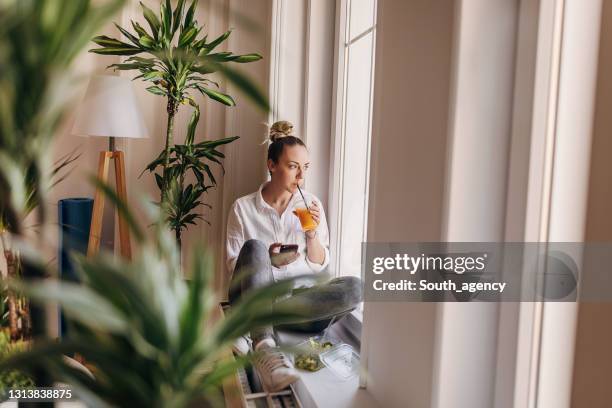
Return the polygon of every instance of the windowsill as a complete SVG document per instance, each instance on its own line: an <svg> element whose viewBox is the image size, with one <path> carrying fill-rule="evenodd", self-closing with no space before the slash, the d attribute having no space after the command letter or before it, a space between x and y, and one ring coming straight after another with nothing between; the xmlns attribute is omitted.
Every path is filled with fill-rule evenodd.
<svg viewBox="0 0 612 408"><path fill-rule="evenodd" d="M326 367L313 373L300 371L300 378L293 386L296 394L304 407L331 408L369 408L378 406L368 392L364 389L359 389L359 377L354 377L345 381L339 379L330 371Z"/></svg>
<svg viewBox="0 0 612 408"><path fill-rule="evenodd" d="M374 407L378 406L367 391L359 388L359 377L355 376L347 380L342 380L337 377L326 367L316 372L300 371L300 379L293 386L296 394L304 407L312 407L323 408L332 407L337 408L368 407ZM332 327L330 331L331 335L352 346L356 351L360 351L361 313L354 312ZM282 332L278 334L281 345L294 345L307 339L311 335Z"/></svg>

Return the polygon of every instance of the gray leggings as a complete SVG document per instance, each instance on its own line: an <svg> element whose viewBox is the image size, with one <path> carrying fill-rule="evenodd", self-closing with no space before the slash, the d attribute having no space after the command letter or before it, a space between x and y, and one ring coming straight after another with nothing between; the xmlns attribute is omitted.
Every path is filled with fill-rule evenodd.
<svg viewBox="0 0 612 408"><path fill-rule="evenodd" d="M308 288L302 288L294 289L291 297L277 301L279 302L291 302L297 300L299 304L306 305L308 317L307 321L296 324L278 326L287 329L308 332L317 332L322 330L330 324L332 320L337 320L352 311L362 301L362 284L359 278L347 276L333 279L321 284ZM253 288L263 287L273 281L272 267L267 246L262 242L254 238L245 242L239 254L230 285L229 300L231 304L237 302L241 294ZM251 333L254 344L265 338L271 337L273 332L271 327L265 327Z"/></svg>

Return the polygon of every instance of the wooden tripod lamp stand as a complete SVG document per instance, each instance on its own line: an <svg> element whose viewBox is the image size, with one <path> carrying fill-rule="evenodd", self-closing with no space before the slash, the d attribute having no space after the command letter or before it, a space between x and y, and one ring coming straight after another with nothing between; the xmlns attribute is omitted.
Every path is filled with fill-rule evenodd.
<svg viewBox="0 0 612 408"><path fill-rule="evenodd" d="M127 202L127 189L125 177L125 166L124 153L115 149L115 138L145 138L148 133L143 119L138 107L131 81L127 78L116 76L100 75L91 78L84 99L77 112L72 134L86 136L109 137L109 146L107 151L100 151L97 176L102 182L107 183L110 161L114 160L115 176L115 183L117 195L122 201ZM87 255L91 256L99 251L102 229L105 197L101 189L96 189L88 245ZM128 225L125 219L119 214L118 222L121 254L126 259L131 259L131 249Z"/></svg>

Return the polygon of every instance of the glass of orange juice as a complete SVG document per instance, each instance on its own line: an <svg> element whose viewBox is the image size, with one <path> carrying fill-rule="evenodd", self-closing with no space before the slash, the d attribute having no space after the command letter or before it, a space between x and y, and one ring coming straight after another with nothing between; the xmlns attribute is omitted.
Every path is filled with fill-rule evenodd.
<svg viewBox="0 0 612 408"><path fill-rule="evenodd" d="M294 208L293 213L299 218L303 231L309 231L317 228L317 224L313 218L310 212L303 201L299 202Z"/></svg>

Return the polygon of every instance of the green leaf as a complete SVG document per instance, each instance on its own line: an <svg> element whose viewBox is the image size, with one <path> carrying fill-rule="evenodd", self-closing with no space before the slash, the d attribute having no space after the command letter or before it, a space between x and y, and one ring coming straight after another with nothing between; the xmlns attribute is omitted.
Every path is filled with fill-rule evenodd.
<svg viewBox="0 0 612 408"><path fill-rule="evenodd" d="M183 218L182 222L185 224L189 224L196 225L195 221L196 219L200 219L203 217L199 214L191 213L193 214L189 214Z"/></svg>
<svg viewBox="0 0 612 408"><path fill-rule="evenodd" d="M144 67L142 64L136 63L126 63L124 64L112 64L107 67L108 68L112 68L115 70L131 70L140 69Z"/></svg>
<svg viewBox="0 0 612 408"><path fill-rule="evenodd" d="M78 342L64 340L60 343L54 340L46 340L41 339L34 348L18 353L10 355L1 361L0 366L1 371L12 368L20 368L39 367L41 363L50 357L63 356L75 351L79 346Z"/></svg>
<svg viewBox="0 0 612 408"><path fill-rule="evenodd" d="M204 326L206 317L211 308L211 302L207 302L207 297L210 296L209 289L209 272L212 267L209 259L199 256L193 258L191 270L192 272L192 278L187 299L183 305L180 315L181 337L180 350L189 350L196 344Z"/></svg>
<svg viewBox="0 0 612 408"><path fill-rule="evenodd" d="M192 24L196 6L197 4L197 0L193 0L185 16L184 24L184 29L190 28Z"/></svg>
<svg viewBox="0 0 612 408"><path fill-rule="evenodd" d="M151 67L155 65L156 59L152 58L146 58L135 56L131 56L133 57L128 58L127 61L132 61L137 62L144 65L149 66Z"/></svg>
<svg viewBox="0 0 612 408"><path fill-rule="evenodd" d="M114 332L125 332L128 328L128 324L122 315L110 304L103 298L88 288L75 283L54 281L50 281L18 282L14 282L12 286L16 289L39 302L58 302L62 307L66 314L93 328L108 330ZM90 318L95 315L95 319Z"/></svg>
<svg viewBox="0 0 612 408"><path fill-rule="evenodd" d="M219 52L221 53L208 54L205 58L218 63L225 62L230 62L245 63L254 62L262 59L262 56L256 53L247 54L243 55L233 55L229 52Z"/></svg>
<svg viewBox="0 0 612 408"><path fill-rule="evenodd" d="M234 136L232 137L228 137L215 140L204 141L199 143L195 145L198 149L205 149L203 148L209 149L214 148L218 146L230 143L240 138L239 136Z"/></svg>
<svg viewBox="0 0 612 408"><path fill-rule="evenodd" d="M200 86L197 86L198 90L212 99L217 101L225 105L230 106L235 106L235 102L232 97L226 94Z"/></svg>
<svg viewBox="0 0 612 408"><path fill-rule="evenodd" d="M142 171L139 177L147 170L151 172L165 161L166 154L165 150L160 153L160 154L155 160L148 164L146 168Z"/></svg>
<svg viewBox="0 0 612 408"><path fill-rule="evenodd" d="M151 86L147 88L146 89L146 90L156 95L165 96L167 96L167 92L160 88L156 86Z"/></svg>
<svg viewBox="0 0 612 408"><path fill-rule="evenodd" d="M203 167L204 170L210 179L213 184L216 185L217 183L215 179L213 174L208 165L204 164Z"/></svg>
<svg viewBox="0 0 612 408"><path fill-rule="evenodd" d="M236 372L239 368L244 366L250 361L251 357L249 356L238 356L233 359L228 359L217 363L212 371L211 375L205 377L204 381L201 383L202 387L206 387L212 385L220 384L224 379Z"/></svg>
<svg viewBox="0 0 612 408"><path fill-rule="evenodd" d="M186 139L185 144L189 145L193 144L193 143L195 136L195 131L199 120L200 114L199 108L196 108L192 114L190 121L188 125L188 131Z"/></svg>
<svg viewBox="0 0 612 408"><path fill-rule="evenodd" d="M209 152L205 150L200 152L202 153L201 154L210 160L216 163L221 165L221 162L214 156Z"/></svg>
<svg viewBox="0 0 612 408"><path fill-rule="evenodd" d="M258 290L243 294L239 302L233 306L230 312L226 314L226 318L217 324L212 333L215 343L223 344L229 339L242 335L252 327L257 327L253 323L256 319L259 320L260 327L270 322L269 319L276 321L283 319L298 319L303 316L299 309L287 312L287 316L272 312L268 314L264 310L270 310L274 299L278 299L291 292L296 278L278 281ZM255 310L257 315L247 320L244 317L252 314L248 310Z"/></svg>
<svg viewBox="0 0 612 408"><path fill-rule="evenodd" d="M155 41L151 38L148 36L141 36L139 40L139 44L146 49L148 49L149 50L154 48L155 46Z"/></svg>
<svg viewBox="0 0 612 408"><path fill-rule="evenodd" d="M140 45L139 38L136 37L130 33L122 27L115 23L114 24L121 33L125 36L137 47Z"/></svg>
<svg viewBox="0 0 612 408"><path fill-rule="evenodd" d="M203 185L204 182L203 177L203 173L200 171L195 167L192 168L193 173L197 180L198 184Z"/></svg>
<svg viewBox="0 0 612 408"><path fill-rule="evenodd" d="M209 54L208 53L207 58L216 62L220 62L227 61L232 56L232 52L218 52L220 53Z"/></svg>
<svg viewBox="0 0 612 408"><path fill-rule="evenodd" d="M146 80L150 80L156 78L163 78L164 74L163 72L157 71L150 71L143 75L143 78Z"/></svg>
<svg viewBox="0 0 612 408"><path fill-rule="evenodd" d="M179 27L181 22L184 6L185 0L178 0L177 6L173 14L174 21L173 22L173 33L175 33Z"/></svg>
<svg viewBox="0 0 612 408"><path fill-rule="evenodd" d="M151 29L154 39L158 41L158 32L160 28L160 23L155 13L141 2L140 3L143 10L143 14Z"/></svg>
<svg viewBox="0 0 612 408"><path fill-rule="evenodd" d="M103 35L99 36L97 36L92 39L92 42L104 47L110 46L111 47L123 47L121 46L131 47L130 45L122 42L116 39Z"/></svg>
<svg viewBox="0 0 612 408"><path fill-rule="evenodd" d="M140 53L141 51L140 49L132 47L106 47L108 48L90 49L89 52L104 55L134 55Z"/></svg>
<svg viewBox="0 0 612 408"><path fill-rule="evenodd" d="M190 44L195 37L196 37L200 30L201 29L195 28L197 27L194 27L182 32L179 38L179 41L178 46L180 47L184 47Z"/></svg>
<svg viewBox="0 0 612 408"><path fill-rule="evenodd" d="M205 55L209 53L209 51L206 47L206 42L208 35L204 35L201 39L196 41L193 45L193 48L198 51L198 55L200 56Z"/></svg>
<svg viewBox="0 0 612 408"><path fill-rule="evenodd" d="M163 180L161 176L158 174L156 173L154 174L157 185L160 190L163 188Z"/></svg>
<svg viewBox="0 0 612 408"><path fill-rule="evenodd" d="M220 152L215 150L211 150L210 153L216 156L221 158L225 158L225 155L224 154Z"/></svg>
<svg viewBox="0 0 612 408"><path fill-rule="evenodd" d="M211 51L227 39L230 35L232 30L229 30L214 40L210 43L206 44L205 47L208 51Z"/></svg>
<svg viewBox="0 0 612 408"><path fill-rule="evenodd" d="M262 59L263 58L260 54L254 53L250 53L252 54L248 54L236 56L236 58L232 60L233 62L242 63L248 63L257 61Z"/></svg>
<svg viewBox="0 0 612 408"><path fill-rule="evenodd" d="M190 196L193 189L193 185L191 184L189 184L185 190L183 192L182 201L184 202L188 202Z"/></svg>
<svg viewBox="0 0 612 408"><path fill-rule="evenodd" d="M146 31L138 22L132 20L131 22L132 26L137 33L138 33L140 37L148 37L152 39L153 39Z"/></svg>
<svg viewBox="0 0 612 408"><path fill-rule="evenodd" d="M173 32L172 31L172 9L171 5L170 0L166 0L165 3L160 4L160 16L162 24L162 30L164 37L168 44L172 41Z"/></svg>

